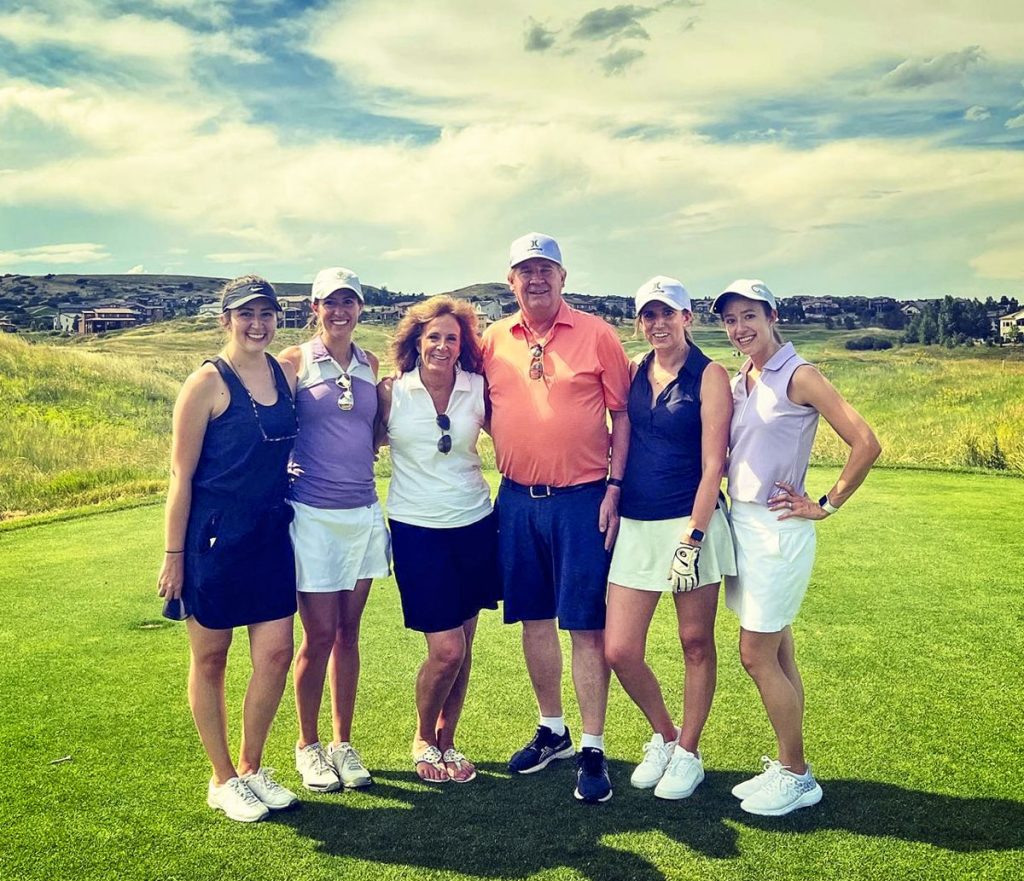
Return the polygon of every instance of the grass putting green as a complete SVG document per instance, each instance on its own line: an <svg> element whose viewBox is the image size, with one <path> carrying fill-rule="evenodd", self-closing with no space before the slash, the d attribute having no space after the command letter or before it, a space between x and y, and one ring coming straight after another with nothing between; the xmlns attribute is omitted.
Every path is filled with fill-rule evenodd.
<svg viewBox="0 0 1024 881"><path fill-rule="evenodd" d="M532 734L536 712L521 655L518 627L504 627L495 612L483 615L459 746L481 766L477 782L432 787L416 780L409 757L415 671L423 656L422 638L403 629L394 581L375 584L362 627L363 669L354 737L377 781L365 792L302 796L300 808L251 827L230 822L204 806L208 768L190 719L185 693L187 650L184 628L161 619L154 587L161 548L161 509L155 505L0 533L0 640L3 711L0 715L0 830L3 879L311 879L680 879L1019 879L1024 873L1024 805L1020 788L1023 619L1020 598L1022 555L1017 512L1024 506L1024 481L996 476L876 471L841 514L821 524L815 577L794 631L807 689L807 750L825 789L822 805L777 820L742 813L728 789L753 771L773 742L755 691L738 663L735 619L722 603L718 623L719 687L702 745L709 776L691 799L668 804L629 787L628 776L649 733L640 714L614 684L606 736L616 796L606 806L584 807L572 799L573 762L562 762L537 775L509 779L504 762ZM652 629L648 652L673 708L678 708L682 668L670 604L662 602ZM296 720L290 684L265 754L284 784L298 787L292 759ZM237 632L229 667L229 707L236 724L248 666L244 631ZM835 469L811 469L811 494L834 480ZM566 681L567 719L575 730L579 719Z"/></svg>

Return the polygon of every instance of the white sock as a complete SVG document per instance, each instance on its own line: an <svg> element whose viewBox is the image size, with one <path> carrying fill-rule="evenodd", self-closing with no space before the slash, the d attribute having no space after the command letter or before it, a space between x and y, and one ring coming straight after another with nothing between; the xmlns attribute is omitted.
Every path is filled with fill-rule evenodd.
<svg viewBox="0 0 1024 881"><path fill-rule="evenodd" d="M595 748L604 751L604 735L595 735L583 733L580 740L581 748Z"/></svg>
<svg viewBox="0 0 1024 881"><path fill-rule="evenodd" d="M539 724L548 728L557 736L562 736L565 732L566 728L564 720L564 716L550 717L540 716Z"/></svg>

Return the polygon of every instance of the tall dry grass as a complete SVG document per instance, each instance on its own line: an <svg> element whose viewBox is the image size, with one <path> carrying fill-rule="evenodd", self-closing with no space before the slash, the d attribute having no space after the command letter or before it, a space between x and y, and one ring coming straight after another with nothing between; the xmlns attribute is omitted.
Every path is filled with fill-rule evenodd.
<svg viewBox="0 0 1024 881"><path fill-rule="evenodd" d="M224 336L212 320L184 319L88 340L27 342L13 335L0 335L0 518L161 493L165 487L171 411L180 383L201 360L219 350ZM846 335L815 329L787 332L800 351L821 369L873 426L884 447L883 465L944 469L997 467L1006 473L1024 476L1024 357L1019 350L950 350L903 347L883 352L848 352L841 346ZM740 366L720 328L699 328L695 335L699 346L733 372ZM380 355L383 373L392 369L388 349L392 329L362 325L357 332L358 343ZM845 444L824 424L815 445L814 462L839 465L845 458ZM273 351L307 338L307 331L281 330ZM628 352L642 351L646 345L626 327L621 329ZM494 468L493 445L483 436L479 446L486 468ZM378 476L390 475L390 460L385 449L378 463Z"/></svg>

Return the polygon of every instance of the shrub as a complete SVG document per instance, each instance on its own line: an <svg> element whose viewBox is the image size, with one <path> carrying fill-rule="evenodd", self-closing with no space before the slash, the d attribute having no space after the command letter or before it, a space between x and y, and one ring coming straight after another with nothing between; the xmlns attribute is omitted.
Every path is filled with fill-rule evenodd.
<svg viewBox="0 0 1024 881"><path fill-rule="evenodd" d="M861 351L872 350L884 350L892 348L892 342L887 338L869 335L859 337L855 337L846 341L845 348L849 350Z"/></svg>

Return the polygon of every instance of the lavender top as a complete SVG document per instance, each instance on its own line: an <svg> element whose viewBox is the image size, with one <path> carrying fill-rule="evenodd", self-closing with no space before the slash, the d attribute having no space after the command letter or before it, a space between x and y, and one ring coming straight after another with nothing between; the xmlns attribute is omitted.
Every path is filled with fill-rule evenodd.
<svg viewBox="0 0 1024 881"><path fill-rule="evenodd" d="M803 493L806 474L819 417L815 407L795 404L788 398L788 386L795 370L808 362L796 354L792 343L786 343L766 364L748 392L747 380L752 364L748 359L732 382L734 410L731 426L728 471L728 491L732 500L765 504L778 490L774 482L783 481L792 484L798 493Z"/></svg>
<svg viewBox="0 0 1024 881"><path fill-rule="evenodd" d="M377 410L376 377L364 352L353 343L351 361L345 370L330 354L319 336L300 346L302 358L295 399L299 429L292 455L292 466L302 471L291 486L291 499L320 509L348 509L370 505L377 501L373 469L373 425ZM353 409L345 411L339 409L338 403L343 391L335 382L343 372L352 379Z"/></svg>

